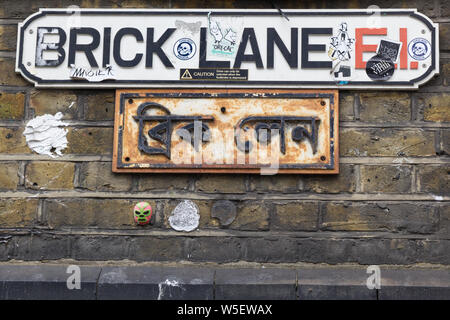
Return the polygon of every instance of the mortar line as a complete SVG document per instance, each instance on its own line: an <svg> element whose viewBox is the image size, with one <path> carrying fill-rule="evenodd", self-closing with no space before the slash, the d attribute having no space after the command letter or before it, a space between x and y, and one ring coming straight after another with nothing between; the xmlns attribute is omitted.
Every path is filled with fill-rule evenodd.
<svg viewBox="0 0 450 320"><path fill-rule="evenodd" d="M355 192L358 193L362 192L361 174L361 165L359 164L355 164L355 177L356 181L355 186Z"/></svg>
<svg viewBox="0 0 450 320"><path fill-rule="evenodd" d="M166 229L154 229L151 232L133 229L110 229L82 228L51 229L42 227L38 228L37 227L30 229L11 229L1 228L0 231L3 235L14 236L48 235L57 236L68 236L69 238L78 236L123 237L168 237L185 238L185 249L189 246L188 240L195 238L210 238L217 237L222 238L226 237L247 238L281 239L279 237L286 237L306 239L312 238L319 239L359 239L363 238L368 240L387 239L421 240L433 242L446 241L450 241L450 237L432 233L423 234L411 233L410 234L384 231L354 231L350 232L342 231L332 231L328 230L323 232L309 231L253 231L213 229L204 229L193 232L182 232ZM187 256L187 250L182 255Z"/></svg>
<svg viewBox="0 0 450 320"><path fill-rule="evenodd" d="M354 103L353 107L354 111L354 118L357 122L360 118L360 107L361 101L360 103L360 98L359 94L355 93L354 96ZM339 126L341 126L341 122L342 123L340 120Z"/></svg>
<svg viewBox="0 0 450 320"><path fill-rule="evenodd" d="M25 99L24 112L24 116L23 125L25 128L25 122L30 119L32 118L32 114L30 108L31 95L31 91L30 90L26 90L25 93Z"/></svg>
<svg viewBox="0 0 450 320"><path fill-rule="evenodd" d="M445 131L441 130L438 132L440 145L439 146L439 153L440 155L444 155L446 154L444 144L444 139L443 132Z"/></svg>
<svg viewBox="0 0 450 320"><path fill-rule="evenodd" d="M8 25L21 23L23 20L24 19L8 18L0 18L0 25Z"/></svg>
<svg viewBox="0 0 450 320"><path fill-rule="evenodd" d="M366 129L363 131L379 128L392 128L401 130L416 129L446 129L450 128L450 122L426 122L418 120L411 123L377 123L354 121L340 121L339 128L353 128ZM89 120L72 120L68 119L63 121L70 127L114 127L114 121L108 120L97 121ZM11 121L5 120L0 120L0 127L16 126L24 122L21 120ZM28 112L25 119L30 119L32 113ZM29 98L26 97L26 106L29 106ZM18 90L18 92L23 92L26 90ZM77 117L81 117L80 113ZM2 90L4 92L8 92L3 90Z"/></svg>
<svg viewBox="0 0 450 320"><path fill-rule="evenodd" d="M16 57L15 50L14 52L12 51L0 51L0 58L11 58L15 59Z"/></svg>
<svg viewBox="0 0 450 320"><path fill-rule="evenodd" d="M343 120L345 121L340 121L339 126L341 128L359 128L368 130L372 128L399 128L399 130L416 129L420 129L427 128L431 129L440 128L450 128L450 122L428 122L421 120L410 120L409 122L395 123L396 122L388 123L380 123L357 121L347 121Z"/></svg>
<svg viewBox="0 0 450 320"><path fill-rule="evenodd" d="M339 160L341 164L368 164L366 165L375 164L397 165L402 164L406 165L413 164L446 164L450 163L450 157L445 155L441 156L417 157L399 157L395 156L369 157L359 157L341 156ZM25 154L12 154L0 153L0 161L26 161L33 160L40 161L40 160L61 162L62 161L71 161L82 162L86 161L91 162L112 162L112 155L87 155L69 154L54 158L45 155L41 155L33 153ZM195 173L190 175L195 179ZM298 187L301 188L301 183Z"/></svg>
<svg viewBox="0 0 450 320"><path fill-rule="evenodd" d="M94 198L103 199L107 198L112 199L168 199L211 200L225 199L230 200L269 200L273 201L292 200L331 201L414 201L444 202L450 201L450 196L442 196L442 200L436 200L434 194L427 194L419 193L415 194L405 193L343 193L339 194L327 193L299 193L295 194L273 193L269 194L249 193L236 194L232 193L226 194L173 191L168 192L164 191L144 192L139 193L119 192L83 191L72 190L62 191L56 191L50 190L46 191L40 190L38 191L29 190L25 191L7 191L0 193L0 198L27 198L31 199L48 198L58 199L65 198L74 198L85 199Z"/></svg>
<svg viewBox="0 0 450 320"><path fill-rule="evenodd" d="M413 122L418 122L418 113L417 102L417 98L415 94L413 94L411 95L410 104L411 116L410 120Z"/></svg>
<svg viewBox="0 0 450 320"><path fill-rule="evenodd" d="M38 200L40 201L39 202L37 210L37 214L36 218L38 223L42 223L43 221L42 217L44 210L44 205L45 199L43 198Z"/></svg>
<svg viewBox="0 0 450 320"><path fill-rule="evenodd" d="M419 169L417 165L413 165L413 170L412 187L412 193L419 193L420 191L419 184L419 180L418 176L419 172Z"/></svg>
<svg viewBox="0 0 450 320"><path fill-rule="evenodd" d="M442 149L441 151L440 134L440 130L434 132L434 144L436 155L441 155Z"/></svg>
<svg viewBox="0 0 450 320"><path fill-rule="evenodd" d="M19 185L17 186L25 187L25 173L26 161L19 161L19 168L18 172L19 178Z"/></svg>
<svg viewBox="0 0 450 320"><path fill-rule="evenodd" d="M76 162L74 166L74 173L73 184L74 188L80 188L81 186L81 163Z"/></svg>
<svg viewBox="0 0 450 320"><path fill-rule="evenodd" d="M318 204L318 215L316 223L317 223L316 227L316 231L319 232L323 231L322 230L321 225L322 225L323 217L323 213L324 209L323 208L325 205L325 203L321 201L319 201Z"/></svg>

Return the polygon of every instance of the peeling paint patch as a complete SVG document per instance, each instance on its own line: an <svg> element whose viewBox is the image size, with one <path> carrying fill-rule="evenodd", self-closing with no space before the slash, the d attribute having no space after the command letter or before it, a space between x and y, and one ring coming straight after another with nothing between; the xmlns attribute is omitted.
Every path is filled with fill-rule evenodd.
<svg viewBox="0 0 450 320"><path fill-rule="evenodd" d="M189 200L185 200L178 204L172 212L172 215L168 218L171 227L177 231L185 231L189 232L195 230L198 226L200 217L199 213L199 209L195 203Z"/></svg>
<svg viewBox="0 0 450 320"><path fill-rule="evenodd" d="M397 158L392 161L392 163L396 163L400 164L407 163L412 163L412 160L410 160L405 157L401 158Z"/></svg>
<svg viewBox="0 0 450 320"><path fill-rule="evenodd" d="M178 29L187 31L189 33L194 34L199 33L201 25L201 21L193 22L195 23L190 23L180 20L176 20L175 23L175 25Z"/></svg>
<svg viewBox="0 0 450 320"><path fill-rule="evenodd" d="M34 118L27 123L23 134L26 138L27 146L38 154L50 155L51 157L62 156L61 151L67 147L68 142L66 137L67 133L67 130L59 127L68 125L60 120L64 115L59 111L54 116L48 114Z"/></svg>

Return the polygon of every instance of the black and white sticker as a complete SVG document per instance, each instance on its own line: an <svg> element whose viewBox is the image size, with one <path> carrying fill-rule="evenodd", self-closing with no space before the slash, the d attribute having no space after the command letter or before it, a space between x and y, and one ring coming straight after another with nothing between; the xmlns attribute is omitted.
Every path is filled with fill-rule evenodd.
<svg viewBox="0 0 450 320"><path fill-rule="evenodd" d="M377 54L368 61L366 65L366 72L370 79L377 81L385 81L391 78L395 70L395 66L392 60L383 56Z"/></svg>
<svg viewBox="0 0 450 320"><path fill-rule="evenodd" d="M397 62L400 55L401 48L402 46L402 42L395 41L386 39L381 39L378 46L377 54L386 58L388 58L394 62L395 63Z"/></svg>

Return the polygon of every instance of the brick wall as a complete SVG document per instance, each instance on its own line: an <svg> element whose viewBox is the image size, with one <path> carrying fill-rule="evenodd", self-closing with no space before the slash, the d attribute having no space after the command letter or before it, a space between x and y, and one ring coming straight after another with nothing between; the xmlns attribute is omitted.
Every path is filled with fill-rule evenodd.
<svg viewBox="0 0 450 320"><path fill-rule="evenodd" d="M12 1L0 0L0 260L48 260L68 258L83 260L183 261L202 262L290 262L382 264L413 264L417 263L450 264L450 212L449 208L450 140L450 2L442 0L420 1L382 1L375 3L383 8L415 7L440 24L441 74L416 92L340 91L340 174L336 176L304 175L261 176L257 175L143 174L115 174L111 172L114 101L114 90L37 90L14 72L17 24L40 7L64 7L75 4L81 7L184 7L185 1L103 1ZM33 153L27 146L23 134L25 123L37 115L63 113L68 126L68 145L62 157L53 159ZM200 229L191 233L179 233L169 228L168 217L174 207L182 199L192 199L200 207ZM316 1L275 1L281 8L367 8L373 1ZM228 228L221 228L217 220L210 217L210 211L214 202L222 199L232 200L237 205L237 218ZM273 8L270 1L217 1L186 1L191 7L244 8ZM154 226L138 227L133 223L132 208L135 202L148 200L155 209L156 219Z"/></svg>

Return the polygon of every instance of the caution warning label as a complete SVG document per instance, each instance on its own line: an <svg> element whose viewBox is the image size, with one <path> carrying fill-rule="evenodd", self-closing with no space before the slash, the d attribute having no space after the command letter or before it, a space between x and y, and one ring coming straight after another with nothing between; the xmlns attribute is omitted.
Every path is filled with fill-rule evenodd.
<svg viewBox="0 0 450 320"><path fill-rule="evenodd" d="M248 81L248 69L180 69L180 80L204 80L227 81Z"/></svg>

